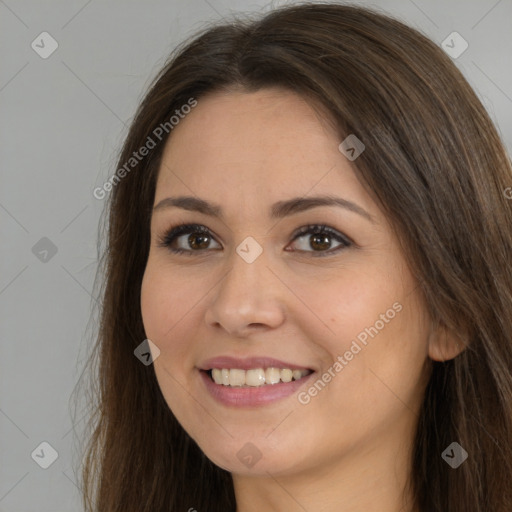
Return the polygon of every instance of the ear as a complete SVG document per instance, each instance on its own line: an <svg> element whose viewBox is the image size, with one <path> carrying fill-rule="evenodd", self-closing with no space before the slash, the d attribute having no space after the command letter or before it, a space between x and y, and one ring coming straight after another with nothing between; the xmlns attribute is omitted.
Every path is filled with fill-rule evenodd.
<svg viewBox="0 0 512 512"><path fill-rule="evenodd" d="M451 331L444 325L438 325L436 328L432 329L428 343L428 354L431 359L437 361L444 362L452 359L459 355L467 347L462 338Z"/></svg>

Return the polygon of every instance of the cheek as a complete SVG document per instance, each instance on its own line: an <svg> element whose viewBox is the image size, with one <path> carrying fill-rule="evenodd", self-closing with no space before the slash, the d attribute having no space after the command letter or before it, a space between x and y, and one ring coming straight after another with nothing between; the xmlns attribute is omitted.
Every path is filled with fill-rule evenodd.
<svg viewBox="0 0 512 512"><path fill-rule="evenodd" d="M320 312L333 337L338 340L341 349L349 349L351 340L359 340L362 344L378 338L382 340L380 345L391 343L398 346L403 338L409 336L411 332L423 329L423 307L417 299L414 281L407 268L398 260L394 254L388 251L377 260L371 256L369 263L361 261L340 271L336 278L325 282L324 293L317 293L321 289L316 288L314 308Z"/></svg>
<svg viewBox="0 0 512 512"><path fill-rule="evenodd" d="M312 300L304 301L311 311L315 313L319 321L313 322L314 319L310 312L307 317L313 319L310 323L322 327L323 337L331 348L330 352L342 353L350 348L351 341L358 337L364 343L365 339L369 337L367 330L377 322L379 330L387 329L389 324L399 315L392 305L403 300L405 292L400 284L400 280L383 271L382 267L366 265L362 270L341 269L330 279L323 280L321 284L316 281L306 285L308 288L299 289L299 296L310 297ZM384 315L385 325L380 315ZM311 333L313 341L316 337ZM301 287L306 286L302 282Z"/></svg>
<svg viewBox="0 0 512 512"><path fill-rule="evenodd" d="M353 408L353 413L366 415L371 408L380 409L384 403L398 402L397 396L413 400L416 395L427 353L428 323L424 305L414 288L414 282L407 272L387 271L382 267L366 267L365 272L345 272L343 277L324 284L324 293L316 293L311 308L318 312L328 330L323 328L324 335L315 337L313 329L308 333L311 340L316 340L329 355L322 370L329 383L327 392L321 391L334 410L345 410ZM364 408L360 408L361 402L366 404Z"/></svg>
<svg viewBox="0 0 512 512"><path fill-rule="evenodd" d="M142 280L141 293L141 312L146 335L150 339L156 343L161 340L166 316L164 312L173 310L172 305L167 303L171 295L166 296L162 293L165 289L165 279L158 278L158 272L153 271L152 266L149 261Z"/></svg>
<svg viewBox="0 0 512 512"><path fill-rule="evenodd" d="M187 340L182 334L194 312L194 306L197 302L196 292L191 288L191 280L187 281L160 265L148 261L141 288L141 312L146 336L158 346L162 354L172 352L175 357L177 352L182 352Z"/></svg>
<svg viewBox="0 0 512 512"><path fill-rule="evenodd" d="M190 341L186 334L191 332L192 326L190 322L193 317L194 305L197 301L189 286L173 272L149 259L143 279L141 289L141 312L146 336L159 348L160 354L153 364L156 377L165 400L172 411L179 414L180 421L186 420L189 405L188 396L183 390L187 382L191 366Z"/></svg>

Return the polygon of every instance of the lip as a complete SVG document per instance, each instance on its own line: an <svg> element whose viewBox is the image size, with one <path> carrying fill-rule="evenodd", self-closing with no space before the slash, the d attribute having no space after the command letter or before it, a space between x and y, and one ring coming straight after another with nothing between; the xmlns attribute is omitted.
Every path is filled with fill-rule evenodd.
<svg viewBox="0 0 512 512"><path fill-rule="evenodd" d="M201 370L207 371L214 368L223 369L238 369L247 370L259 368L263 368L264 369L272 367L283 369L300 370L306 369L314 371L314 369L304 366L299 365L268 357L237 358L230 356L220 356L205 361L197 367Z"/></svg>
<svg viewBox="0 0 512 512"><path fill-rule="evenodd" d="M207 370L199 369L199 374L207 390L216 401L225 406L229 406L237 408L243 407L248 408L261 406L273 403L288 397L293 394L316 374L314 371L298 380L286 383L282 383L252 387L233 387L217 384L212 380ZM293 369L300 369L300 367L296 367ZM249 369L254 368L254 366L247 368ZM288 365L284 368L290 368Z"/></svg>

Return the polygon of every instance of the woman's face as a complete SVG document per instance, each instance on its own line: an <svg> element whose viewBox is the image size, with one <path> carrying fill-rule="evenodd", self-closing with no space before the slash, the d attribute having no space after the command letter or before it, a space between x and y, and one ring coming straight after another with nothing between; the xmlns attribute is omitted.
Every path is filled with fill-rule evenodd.
<svg viewBox="0 0 512 512"><path fill-rule="evenodd" d="M197 106L175 127L165 149L157 184L151 226L151 247L142 285L141 308L146 335L161 351L153 364L161 391L177 420L214 463L236 474L281 475L323 469L348 461L407 446L412 436L426 381L426 360L429 354L430 318L386 218L356 178L351 161L338 149L341 141L308 103L294 93L268 88L255 93L215 93L199 100ZM205 234L191 227L162 244L169 229L183 223L204 226ZM192 199L179 205L170 203L183 195ZM339 203L322 204L327 195ZM327 226L315 233L314 226Z"/></svg>

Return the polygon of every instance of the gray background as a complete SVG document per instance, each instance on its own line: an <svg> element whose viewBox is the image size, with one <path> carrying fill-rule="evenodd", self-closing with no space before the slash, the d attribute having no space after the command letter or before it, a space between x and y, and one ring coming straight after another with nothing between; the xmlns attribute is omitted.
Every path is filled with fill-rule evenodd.
<svg viewBox="0 0 512 512"><path fill-rule="evenodd" d="M95 199L92 192L115 171L116 157L128 125L147 86L174 45L211 22L237 11L263 12L272 4L242 0L101 1L97 0L50 1L0 0L0 45L1 167L0 212L2 251L0 278L1 344L0 377L0 512L81 510L76 471L76 440L84 423L80 410L73 418L72 393L88 353L97 320L92 313L94 276L97 264L97 232L104 201ZM440 45L452 31L458 31L470 45L455 61L483 101L509 150L512 146L512 0L385 0L352 2L379 7L425 33ZM49 42L40 43L39 35L46 30L58 43L57 50L45 60L30 47L33 40L48 51ZM58 453L58 458L45 470L34 461L49 462L50 452L39 444L46 440Z"/></svg>

